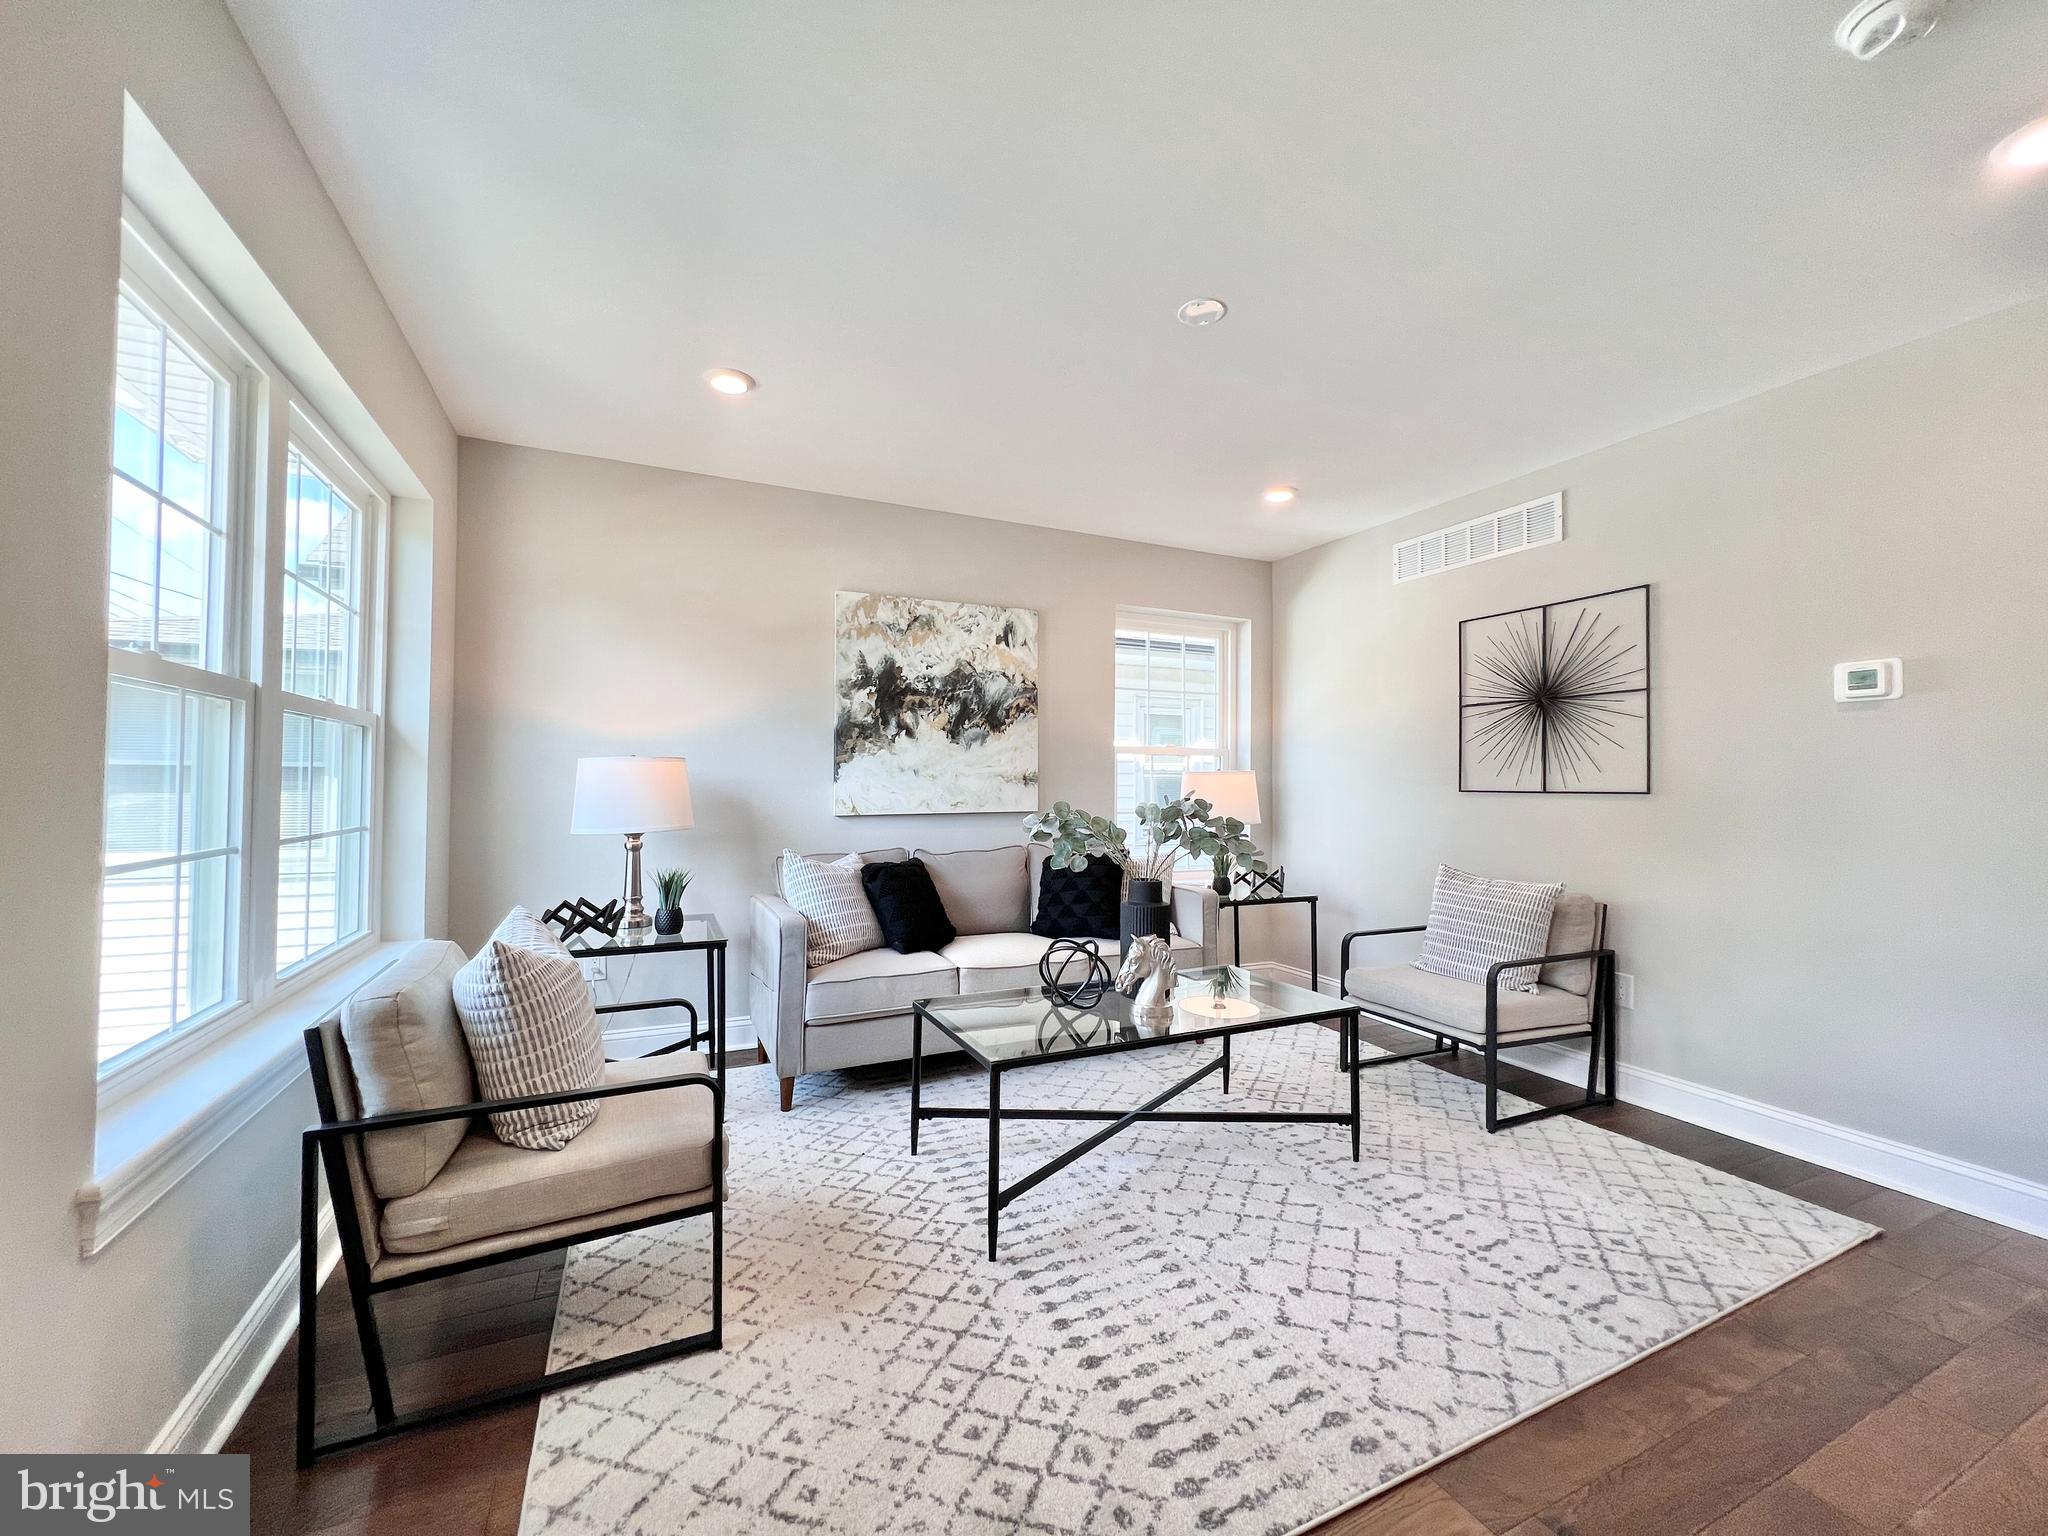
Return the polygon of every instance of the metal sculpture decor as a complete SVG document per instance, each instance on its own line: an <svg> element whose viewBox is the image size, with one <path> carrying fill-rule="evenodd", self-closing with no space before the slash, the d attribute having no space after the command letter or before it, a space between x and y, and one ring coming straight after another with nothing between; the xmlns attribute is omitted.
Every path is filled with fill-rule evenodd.
<svg viewBox="0 0 2048 1536"><path fill-rule="evenodd" d="M541 917L542 923L558 927L558 938L566 945L579 935L588 932L602 933L606 938L615 938L626 912L620 900L614 899L601 908L581 897L565 900L546 910Z"/></svg>
<svg viewBox="0 0 2048 1536"><path fill-rule="evenodd" d="M1472 793L1641 794L1650 793L1650 686L1649 585L1643 585L1464 621L1459 627L1459 790Z"/></svg>
<svg viewBox="0 0 2048 1536"><path fill-rule="evenodd" d="M1276 898L1284 895L1285 877L1284 865L1268 871L1239 870L1236 875L1240 888L1239 901L1253 901Z"/></svg>
<svg viewBox="0 0 2048 1536"><path fill-rule="evenodd" d="M1048 993L1064 1006L1083 1008L1092 1007L1112 985L1113 975L1098 946L1093 942L1074 939L1059 939L1050 944L1039 961L1039 974ZM1077 964L1083 968L1077 977L1072 968Z"/></svg>
<svg viewBox="0 0 2048 1536"><path fill-rule="evenodd" d="M1132 1000L1131 1016L1134 1023L1156 1031L1170 1025L1174 1019L1173 992L1177 974L1177 968L1167 940L1146 934L1134 940L1124 958L1116 979L1117 991Z"/></svg>

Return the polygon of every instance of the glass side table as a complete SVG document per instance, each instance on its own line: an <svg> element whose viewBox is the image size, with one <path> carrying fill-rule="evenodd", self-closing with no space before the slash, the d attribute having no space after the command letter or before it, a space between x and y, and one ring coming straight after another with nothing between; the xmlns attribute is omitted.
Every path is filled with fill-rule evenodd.
<svg viewBox="0 0 2048 1536"><path fill-rule="evenodd" d="M1311 990L1319 990L1319 967L1318 896L1305 894L1282 894L1284 895L1251 898L1218 897L1219 908L1230 911L1233 930L1233 964L1241 964L1241 914L1244 909L1284 905L1307 904L1309 911L1310 967Z"/></svg>
<svg viewBox="0 0 2048 1536"><path fill-rule="evenodd" d="M688 998L674 997L611 1004L597 1010L608 1015L680 1006L689 1016L690 1026L685 1048L695 1049L701 1034L713 1047L716 1071L722 1086L725 1068L727 1009L727 939L716 917L710 914L686 916L680 932L663 936L650 928L614 937L595 931L583 931L567 942L566 948L576 959L629 959L645 955L701 953L704 957L708 1019L700 1021L698 1009Z"/></svg>

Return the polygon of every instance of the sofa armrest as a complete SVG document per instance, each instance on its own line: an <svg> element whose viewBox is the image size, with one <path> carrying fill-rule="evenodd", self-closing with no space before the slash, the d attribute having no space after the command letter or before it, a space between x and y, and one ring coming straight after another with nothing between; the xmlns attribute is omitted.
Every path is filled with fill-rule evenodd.
<svg viewBox="0 0 2048 1536"><path fill-rule="evenodd" d="M1173 927L1184 937L1195 940L1200 944L1202 966L1214 965L1217 961L1220 915L1217 895L1210 885L1176 884L1169 887Z"/></svg>
<svg viewBox="0 0 2048 1536"><path fill-rule="evenodd" d="M750 933L751 1016L756 1034L779 1076L796 1077L803 1071L803 1004L808 974L806 964L807 922L790 904L776 896L755 896L751 902Z"/></svg>

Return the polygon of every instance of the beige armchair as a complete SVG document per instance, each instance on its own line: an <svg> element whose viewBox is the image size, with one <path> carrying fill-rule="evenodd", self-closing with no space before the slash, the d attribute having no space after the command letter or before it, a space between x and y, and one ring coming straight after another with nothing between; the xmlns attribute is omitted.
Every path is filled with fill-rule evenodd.
<svg viewBox="0 0 2048 1536"><path fill-rule="evenodd" d="M1483 984L1428 973L1408 964L1352 967L1351 953L1354 941L1425 932L1426 924L1345 933L1340 950L1341 994L1361 1003L1361 1016L1433 1038L1432 1047L1361 1060L1365 1069L1446 1053L1455 1057L1463 1044L1481 1051L1485 1076L1484 1122L1490 1132L1557 1114L1615 1102L1616 1059L1615 953L1606 943L1607 905L1581 893L1567 891L1558 898L1542 955L1503 960L1490 966ZM1581 1038L1589 1040L1585 1100L1503 1116L1498 1113L1498 1055L1503 1049ZM1535 991L1501 990L1498 979L1503 970L1540 963Z"/></svg>
<svg viewBox="0 0 2048 1536"><path fill-rule="evenodd" d="M450 983L466 957L453 943L420 943L304 1036L320 1119L302 1137L297 1452L302 1467L315 1457L459 1415L700 1350L718 1349L722 1341L722 1211L724 1198L723 1037L710 1057L672 1047L651 1057L607 1063L604 1082L589 1089L480 1102ZM395 1410L374 1304L376 1295L423 1281L696 1215L711 1220L711 1297L709 1327L689 1336L401 1415ZM368 1432L317 1442L317 1225L322 1169L335 1211L342 1262L368 1379L374 1425ZM560 1151L531 1151L500 1142L483 1117L489 1112L602 1099L599 1117Z"/></svg>

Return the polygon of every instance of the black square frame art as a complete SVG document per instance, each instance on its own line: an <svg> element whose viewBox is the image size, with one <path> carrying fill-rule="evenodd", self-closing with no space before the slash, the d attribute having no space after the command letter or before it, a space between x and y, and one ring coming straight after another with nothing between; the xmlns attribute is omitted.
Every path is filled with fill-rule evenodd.
<svg viewBox="0 0 2048 1536"><path fill-rule="evenodd" d="M1650 721L1650 589L1647 584L1465 620L1459 624L1459 790L1466 793L1648 794L1651 786Z"/></svg>

